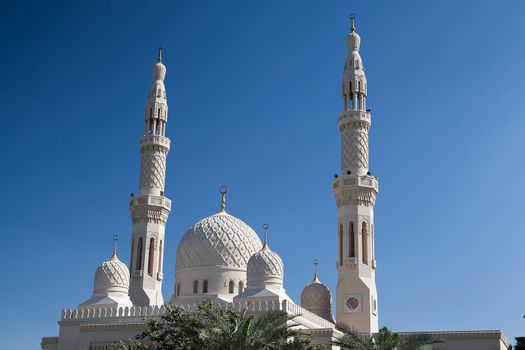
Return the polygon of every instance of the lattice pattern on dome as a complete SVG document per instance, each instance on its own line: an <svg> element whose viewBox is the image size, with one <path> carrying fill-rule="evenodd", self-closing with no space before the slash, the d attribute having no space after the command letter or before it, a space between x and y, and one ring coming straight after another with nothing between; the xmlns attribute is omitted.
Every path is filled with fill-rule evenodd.
<svg viewBox="0 0 525 350"><path fill-rule="evenodd" d="M261 249L261 241L255 232L246 224L243 221L225 213L219 213L203 219L194 225L186 232L178 246L176 260L176 269L201 266L225 266L246 269L247 263L251 256L256 252Z"/></svg>
<svg viewBox="0 0 525 350"><path fill-rule="evenodd" d="M312 306L317 307L324 306L330 308L331 306L331 294L327 286L321 283L312 283L305 287L301 295L301 306L308 308Z"/></svg>
<svg viewBox="0 0 525 350"><path fill-rule="evenodd" d="M353 168L361 168L368 169L368 134L366 131L354 130L349 130L342 133L342 162L344 171Z"/></svg>
<svg viewBox="0 0 525 350"><path fill-rule="evenodd" d="M113 260L102 263L97 269L95 275L94 282L94 286L97 290L101 289L105 289L114 286L129 287L129 278L130 278L128 269L123 263L118 260Z"/></svg>
<svg viewBox="0 0 525 350"><path fill-rule="evenodd" d="M268 250L266 251L262 250L256 254L251 257L248 264L247 273L248 281L251 276L263 276L268 275L279 276L283 276L284 270L284 266L282 261L278 254L272 251Z"/></svg>
<svg viewBox="0 0 525 350"><path fill-rule="evenodd" d="M165 179L166 161L165 157L159 155L151 154L143 154L141 162L141 169L140 188L145 188L149 189L153 188L157 188L164 191Z"/></svg>

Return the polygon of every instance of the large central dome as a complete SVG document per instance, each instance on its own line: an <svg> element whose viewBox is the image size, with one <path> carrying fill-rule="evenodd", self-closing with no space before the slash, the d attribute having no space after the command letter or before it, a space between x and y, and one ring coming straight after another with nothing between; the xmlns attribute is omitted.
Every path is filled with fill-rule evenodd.
<svg viewBox="0 0 525 350"><path fill-rule="evenodd" d="M208 266L219 266L235 268L246 270L247 263L251 256L260 250L262 246L260 239L253 229L241 220L223 211L214 215L204 218L192 226L185 234L181 240L178 247L176 257L176 270L181 269Z"/></svg>

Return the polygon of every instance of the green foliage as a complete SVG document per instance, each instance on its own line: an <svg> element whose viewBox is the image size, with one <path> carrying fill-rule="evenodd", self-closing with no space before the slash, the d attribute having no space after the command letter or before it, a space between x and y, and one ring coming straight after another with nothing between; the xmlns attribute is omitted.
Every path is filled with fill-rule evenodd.
<svg viewBox="0 0 525 350"><path fill-rule="evenodd" d="M111 350L195 350L199 349L218 350L319 350L329 349L328 347L312 345L309 337L295 329L293 319L283 312L279 311L272 311L257 317L241 312L236 312L225 308L215 307L211 301L203 301L195 311L185 311L179 307L167 305L164 314L157 318L146 319L146 330L135 339L113 345Z"/></svg>
<svg viewBox="0 0 525 350"><path fill-rule="evenodd" d="M430 350L435 349L434 344L443 341L435 339L431 336L426 334L412 335L401 338L397 333L393 333L385 327L381 328L378 333L368 336L360 335L347 325L338 323L337 328L345 334L339 339L333 342L333 344L350 350Z"/></svg>
<svg viewBox="0 0 525 350"><path fill-rule="evenodd" d="M517 337L515 338L516 342L516 345L514 346L514 350L525 350L525 337Z"/></svg>

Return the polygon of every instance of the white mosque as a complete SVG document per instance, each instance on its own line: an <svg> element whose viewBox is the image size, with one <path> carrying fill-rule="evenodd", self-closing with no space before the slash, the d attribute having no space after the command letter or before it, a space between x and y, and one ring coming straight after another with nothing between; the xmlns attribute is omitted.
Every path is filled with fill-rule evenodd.
<svg viewBox="0 0 525 350"><path fill-rule="evenodd" d="M378 189L378 179L369 173L368 131L371 125L371 112L366 108L367 84L364 67L359 51L361 41L352 19L351 31L345 39L348 50L342 81L343 110L338 117L338 125L341 135L341 175L336 177L332 183L338 214L337 251L338 282L335 294L335 319L332 314L332 295L329 288L321 282L316 274L303 290L299 305L286 294L284 286L284 263L277 253L270 249L266 233L264 243L252 228L226 211L225 200L226 188L221 188L222 203L220 212L204 218L189 228L179 242L176 255L175 284L169 303L191 310L203 299L212 299L219 305L239 310L247 307L249 313L256 315L272 310L281 310L294 316L299 328L312 336L314 343L325 343L342 335L335 327L335 321L347 323L362 334L378 332L378 300L375 280L376 260L374 249L374 207ZM129 339L144 330L144 317L156 317L163 312L166 300L162 294L163 268L163 253L165 242L165 227L171 208L171 202L165 195L166 158L170 148L170 139L165 136L168 110L166 90L164 83L166 72L160 48L157 62L153 68L153 82L144 113L144 134L140 140L141 162L139 194L131 197L129 206L132 220L131 257L129 267L118 259L116 248L116 236L114 254L95 270L93 295L73 310L63 310L59 322L59 336L42 338L41 345L44 350L105 350L115 341ZM439 346L444 349L471 349L504 350L510 345L501 331L454 331L450 332L427 332L447 341Z"/></svg>

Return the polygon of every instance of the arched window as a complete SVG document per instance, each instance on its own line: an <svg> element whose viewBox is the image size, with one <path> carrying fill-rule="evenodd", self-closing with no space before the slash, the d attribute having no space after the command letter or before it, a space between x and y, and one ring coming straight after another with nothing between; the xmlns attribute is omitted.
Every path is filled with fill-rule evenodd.
<svg viewBox="0 0 525 350"><path fill-rule="evenodd" d="M354 224L355 223L351 222L349 224L349 257L355 257L355 239Z"/></svg>
<svg viewBox="0 0 525 350"><path fill-rule="evenodd" d="M194 280L193 285L193 293L196 294L198 293L198 280Z"/></svg>
<svg viewBox="0 0 525 350"><path fill-rule="evenodd" d="M159 273L162 272L162 260L163 248L162 246L163 242L164 241L160 240L159 245L159 254L158 267L158 271Z"/></svg>
<svg viewBox="0 0 525 350"><path fill-rule="evenodd" d="M343 226L341 223L339 226L339 265L342 266L343 264Z"/></svg>
<svg viewBox="0 0 525 350"><path fill-rule="evenodd" d="M154 254L154 238L150 238L149 248L148 265L148 274L151 275L153 274L153 270Z"/></svg>
<svg viewBox="0 0 525 350"><path fill-rule="evenodd" d="M231 279L229 282L229 286L228 290L229 294L233 294L234 292L234 283Z"/></svg>
<svg viewBox="0 0 525 350"><path fill-rule="evenodd" d="M131 249L130 262L130 271L133 271L132 265L133 263L134 247L134 240L132 239Z"/></svg>
<svg viewBox="0 0 525 350"><path fill-rule="evenodd" d="M243 292L244 288L244 286L243 281L239 281L238 286L238 292L239 294Z"/></svg>
<svg viewBox="0 0 525 350"><path fill-rule="evenodd" d="M142 270L142 255L143 243L142 238L139 238L138 245L137 253L136 270Z"/></svg>
<svg viewBox="0 0 525 350"><path fill-rule="evenodd" d="M362 226L362 260L364 264L368 264L368 237L367 226L366 222L363 221Z"/></svg>
<svg viewBox="0 0 525 350"><path fill-rule="evenodd" d="M176 295L177 297L180 296L180 283L177 283L177 288Z"/></svg>
<svg viewBox="0 0 525 350"><path fill-rule="evenodd" d="M209 281L205 280L204 279L202 289L202 293L208 293L208 282Z"/></svg>

